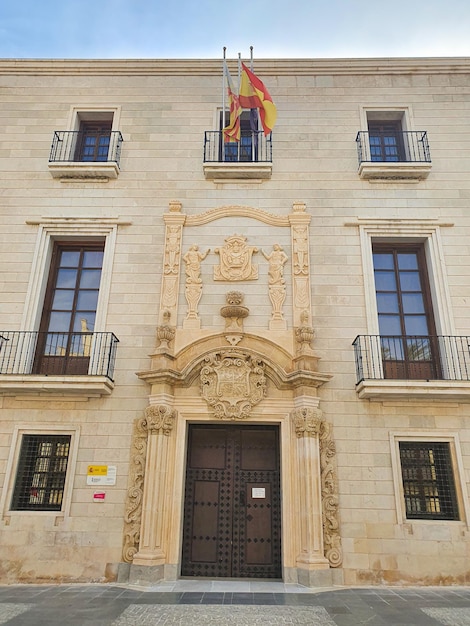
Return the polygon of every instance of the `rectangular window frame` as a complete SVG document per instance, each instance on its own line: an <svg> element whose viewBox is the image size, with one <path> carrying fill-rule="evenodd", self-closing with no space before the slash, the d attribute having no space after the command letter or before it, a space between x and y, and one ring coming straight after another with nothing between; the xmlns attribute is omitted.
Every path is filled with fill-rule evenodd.
<svg viewBox="0 0 470 626"><path fill-rule="evenodd" d="M73 483L76 471L79 440L80 436L80 427L68 425L41 426L24 424L18 425L14 428L6 470L5 481L0 503L3 520L8 523L10 518L20 516L38 516L55 517L57 521L70 517ZM70 436L70 444L67 468L63 491L63 499L59 510L36 510L32 509L18 510L12 508L16 480L18 472L23 435L46 436L66 435Z"/></svg>
<svg viewBox="0 0 470 626"><path fill-rule="evenodd" d="M399 431L390 433L391 456L397 516L398 524L464 524L469 527L470 514L468 500L465 489L465 474L458 433L430 430L432 431ZM407 517L403 479L402 466L399 447L401 442L408 443L449 443L450 459L455 487L456 502L459 518L455 520Z"/></svg>

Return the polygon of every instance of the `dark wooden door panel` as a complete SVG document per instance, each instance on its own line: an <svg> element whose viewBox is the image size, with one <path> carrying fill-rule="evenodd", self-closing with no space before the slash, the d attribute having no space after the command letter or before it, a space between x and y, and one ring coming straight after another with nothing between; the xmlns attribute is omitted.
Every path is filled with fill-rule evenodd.
<svg viewBox="0 0 470 626"><path fill-rule="evenodd" d="M278 431L276 427L232 426L194 426L190 427L186 479L182 574L188 576L281 578L280 524L280 480Z"/></svg>

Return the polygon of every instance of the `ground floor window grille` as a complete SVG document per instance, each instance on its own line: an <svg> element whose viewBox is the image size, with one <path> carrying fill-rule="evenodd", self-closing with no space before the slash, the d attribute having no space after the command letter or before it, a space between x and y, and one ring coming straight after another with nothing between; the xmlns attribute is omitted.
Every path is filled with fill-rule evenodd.
<svg viewBox="0 0 470 626"><path fill-rule="evenodd" d="M406 514L407 519L459 520L459 516L454 478L451 457L449 442L399 442L399 446Z"/></svg>
<svg viewBox="0 0 470 626"><path fill-rule="evenodd" d="M53 511L61 510L70 448L71 435L28 435L23 435L11 508L13 510L30 510Z"/></svg>

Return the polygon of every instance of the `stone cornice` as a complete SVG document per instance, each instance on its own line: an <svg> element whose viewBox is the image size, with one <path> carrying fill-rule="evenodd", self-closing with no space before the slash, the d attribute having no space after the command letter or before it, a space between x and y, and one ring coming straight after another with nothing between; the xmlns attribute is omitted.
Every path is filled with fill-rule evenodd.
<svg viewBox="0 0 470 626"><path fill-rule="evenodd" d="M222 62L220 59L0 59L0 74L47 75L82 75L86 76L101 75L127 75L131 76L142 75L167 75L171 76L184 75L221 75ZM276 75L280 76L303 75L309 76L324 75L354 75L365 74L374 75L397 74L443 74L470 73L470 57L401 57L397 58L278 59L256 59L256 72L263 76ZM236 71L237 61L232 59L228 63L230 68Z"/></svg>

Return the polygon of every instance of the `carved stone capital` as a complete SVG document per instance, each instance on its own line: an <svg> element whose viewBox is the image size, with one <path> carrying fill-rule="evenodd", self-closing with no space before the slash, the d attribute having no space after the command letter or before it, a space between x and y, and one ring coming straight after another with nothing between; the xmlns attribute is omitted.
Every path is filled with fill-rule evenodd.
<svg viewBox="0 0 470 626"><path fill-rule="evenodd" d="M140 429L145 430L150 434L158 434L168 436L170 435L173 429L176 418L176 410L166 405L151 405L146 408L144 417L140 420L139 427Z"/></svg>
<svg viewBox="0 0 470 626"><path fill-rule="evenodd" d="M294 423L295 430L297 438L306 437L312 437L319 438L321 427L323 423L322 414L322 410L310 407L304 407L302 408L296 409L291 413L291 417Z"/></svg>

